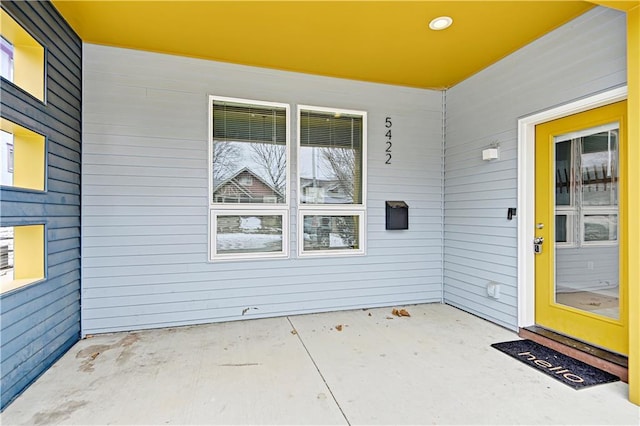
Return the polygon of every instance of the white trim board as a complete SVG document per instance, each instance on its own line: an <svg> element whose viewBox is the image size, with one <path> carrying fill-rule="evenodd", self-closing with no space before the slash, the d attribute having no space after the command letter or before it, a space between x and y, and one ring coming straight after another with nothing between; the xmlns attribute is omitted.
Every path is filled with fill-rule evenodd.
<svg viewBox="0 0 640 426"><path fill-rule="evenodd" d="M518 270L517 274L518 286L518 326L522 328L535 324L535 293L534 254L533 250L535 202L535 126L539 124L627 99L627 87L624 86L581 99L518 119L518 218Z"/></svg>

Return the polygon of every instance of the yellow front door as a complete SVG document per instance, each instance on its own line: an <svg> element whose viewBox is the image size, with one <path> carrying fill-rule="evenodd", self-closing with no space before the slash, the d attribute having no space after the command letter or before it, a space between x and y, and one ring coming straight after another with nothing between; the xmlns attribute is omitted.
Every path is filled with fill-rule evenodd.
<svg viewBox="0 0 640 426"><path fill-rule="evenodd" d="M536 147L535 238L533 242L535 255L535 320L538 325L595 345L626 355L628 351L627 278L625 261L625 201L624 197L626 141L625 128L627 105L623 101L552 121L536 126Z"/></svg>

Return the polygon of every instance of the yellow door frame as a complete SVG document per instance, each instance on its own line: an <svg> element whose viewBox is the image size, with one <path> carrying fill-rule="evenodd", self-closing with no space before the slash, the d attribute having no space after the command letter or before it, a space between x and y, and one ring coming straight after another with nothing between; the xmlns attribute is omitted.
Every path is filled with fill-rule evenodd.
<svg viewBox="0 0 640 426"><path fill-rule="evenodd" d="M627 11L627 69L628 99L628 124L627 128L628 148L627 158L628 164L627 187L628 211L627 235L629 242L627 246L627 253L629 261L627 271L629 283L628 289L629 303L628 315L629 322L629 398L631 402L640 405L640 261L640 202L640 139L640 3L636 1L636 6Z"/></svg>

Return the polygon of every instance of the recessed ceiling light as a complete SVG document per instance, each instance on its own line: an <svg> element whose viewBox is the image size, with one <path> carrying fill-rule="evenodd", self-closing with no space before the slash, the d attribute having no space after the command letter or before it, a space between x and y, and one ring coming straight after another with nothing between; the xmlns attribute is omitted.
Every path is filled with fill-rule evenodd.
<svg viewBox="0 0 640 426"><path fill-rule="evenodd" d="M442 16L440 17L434 18L429 24L429 28L433 30L443 30L447 28L452 24L453 20L451 17L447 16Z"/></svg>

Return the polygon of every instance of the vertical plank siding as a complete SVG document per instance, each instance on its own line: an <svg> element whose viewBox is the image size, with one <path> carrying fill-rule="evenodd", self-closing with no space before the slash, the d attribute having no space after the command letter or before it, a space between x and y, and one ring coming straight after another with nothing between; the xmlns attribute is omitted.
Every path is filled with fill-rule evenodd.
<svg viewBox="0 0 640 426"><path fill-rule="evenodd" d="M442 177L442 100L440 92L406 88L290 73L138 51L84 44L82 227L83 267L82 302L82 330L84 334L376 306L441 301ZM291 202L289 230L290 259L208 263L208 98L209 94L291 104ZM300 104L368 111L367 255L363 256L299 259L296 254L296 106ZM409 231L385 231L385 200L405 200L410 207ZM385 165L385 119L388 115L393 121L393 164Z"/></svg>
<svg viewBox="0 0 640 426"><path fill-rule="evenodd" d="M80 338L80 178L82 73L81 69L82 45L80 40L68 26L49 2L3 1L2 6L36 38L46 47L46 103L42 103L7 81L2 81L0 92L1 116L46 136L47 162L46 192L42 193L4 187L0 191L1 226L12 226L44 222L46 233L46 280L0 295L1 335L1 390L0 405L2 409Z"/></svg>
<svg viewBox="0 0 640 426"><path fill-rule="evenodd" d="M445 302L512 329L517 327L517 218L507 221L507 208L517 206L517 120L527 115L626 83L625 13L598 7L553 32L548 34L447 91L446 110L444 260L444 290ZM500 147L500 160L482 161L482 151L496 142ZM500 283L502 294L498 300L488 298L485 287L490 280Z"/></svg>

